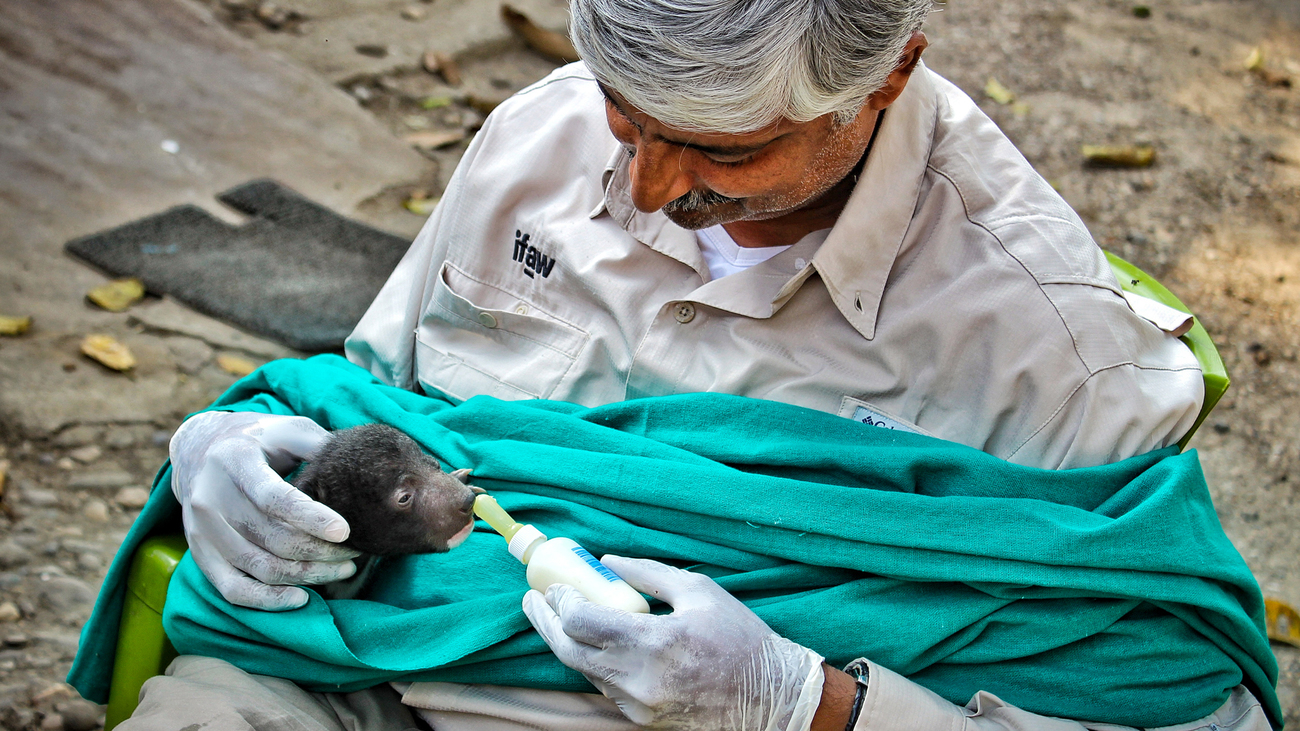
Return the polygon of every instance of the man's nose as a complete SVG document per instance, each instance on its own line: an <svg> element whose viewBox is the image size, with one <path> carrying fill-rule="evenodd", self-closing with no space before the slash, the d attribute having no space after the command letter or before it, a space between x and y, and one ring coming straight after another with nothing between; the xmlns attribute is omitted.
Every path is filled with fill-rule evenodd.
<svg viewBox="0 0 1300 731"><path fill-rule="evenodd" d="M683 168L683 150L671 145L645 141L644 136L636 148L636 154L632 157L630 165L631 197L635 206L642 212L656 212L670 202L688 193L695 185L693 176Z"/></svg>

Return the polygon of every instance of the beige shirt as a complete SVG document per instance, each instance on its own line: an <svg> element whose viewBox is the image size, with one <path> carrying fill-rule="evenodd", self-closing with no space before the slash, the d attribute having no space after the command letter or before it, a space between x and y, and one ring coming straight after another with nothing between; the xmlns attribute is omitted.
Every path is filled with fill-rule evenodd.
<svg viewBox="0 0 1300 731"><path fill-rule="evenodd" d="M922 67L888 111L851 199L829 235L819 231L762 264L712 282L694 233L675 226L661 213L640 213L630 203L626 157L606 127L602 97L583 65L564 67L497 108L472 142L440 205L346 343L348 357L390 384L443 392L458 400L484 393L505 399L547 398L594 405L647 396L712 390L780 401L964 443L1016 463L1059 469L1108 463L1175 442L1192 426L1204 389L1197 363L1185 345L1134 314L1082 222L970 99L948 82Z"/></svg>
<svg viewBox="0 0 1300 731"><path fill-rule="evenodd" d="M564 67L498 107L469 147L441 203L349 339L346 355L387 383L465 399L482 393L505 399L547 398L596 405L639 397L703 391L731 393L801 405L884 427L918 431L972 446L1014 462L1056 469L1108 463L1176 442L1192 425L1202 401L1202 375L1186 346L1134 314L1082 222L966 95L922 66L888 112L850 200L836 225L747 270L712 281L695 237L658 213L641 213L631 204L626 157L606 126L602 95L581 63ZM900 718L926 719L918 728L961 728L973 715L882 669L859 729L901 728ZM1010 709L1019 724L994 720L971 728L1081 728Z"/></svg>

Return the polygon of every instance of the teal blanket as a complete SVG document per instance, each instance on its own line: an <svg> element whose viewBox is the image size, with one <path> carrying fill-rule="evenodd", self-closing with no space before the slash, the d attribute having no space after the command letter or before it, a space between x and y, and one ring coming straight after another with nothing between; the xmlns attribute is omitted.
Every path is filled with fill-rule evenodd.
<svg viewBox="0 0 1300 731"><path fill-rule="evenodd" d="M514 516L553 536L570 536L593 552L653 558L710 574L781 634L816 650L837 666L866 655L961 705L981 689L1036 713L1138 726L1183 723L1211 713L1242 682L1261 700L1276 728L1282 719L1274 689L1277 667L1263 630L1263 600L1251 573L1219 525L1195 454L1167 449L1099 468L1051 471L1016 466L956 443L866 426L831 415L773 402L715 394L662 397L589 408L558 402L504 402L480 396L459 405L385 386L337 356L272 362L233 386L211 408L306 415L332 430L378 420L404 430L452 468L468 467ZM164 617L167 633L180 652L222 657L253 673L289 678L315 691L347 691L391 680L442 680L590 691L584 679L555 660L521 613L525 574L499 537L482 525L450 554L389 558L365 599L328 601L313 593L307 606L281 614L244 609L223 602L187 555L172 579ZM126 564L120 555L108 577L69 680L90 699L104 697ZM167 469L122 551L127 554L150 531L175 523Z"/></svg>

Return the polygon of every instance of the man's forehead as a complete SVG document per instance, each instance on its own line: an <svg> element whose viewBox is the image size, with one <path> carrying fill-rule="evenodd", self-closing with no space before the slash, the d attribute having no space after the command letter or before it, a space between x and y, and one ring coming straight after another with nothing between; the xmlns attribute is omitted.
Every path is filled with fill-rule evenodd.
<svg viewBox="0 0 1300 731"><path fill-rule="evenodd" d="M677 129L656 120L657 126L656 135L669 142L708 153L723 155L749 154L760 150L775 139L796 131L806 123L796 123L784 118L764 128L753 132L732 134L728 133L705 133ZM606 98L626 118L641 129L644 125L637 121L638 117L654 119L630 103L616 91L601 82L596 83Z"/></svg>

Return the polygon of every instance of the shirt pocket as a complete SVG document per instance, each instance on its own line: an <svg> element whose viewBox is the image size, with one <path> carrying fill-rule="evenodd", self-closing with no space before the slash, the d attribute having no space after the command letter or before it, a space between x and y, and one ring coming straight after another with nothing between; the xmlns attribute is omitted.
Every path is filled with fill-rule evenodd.
<svg viewBox="0 0 1300 731"><path fill-rule="evenodd" d="M416 334L416 373L422 385L462 401L476 395L488 395L507 400L548 398L573 365L589 339L588 332L541 309L518 295L476 279L449 263L444 263L435 280L432 296Z"/></svg>

